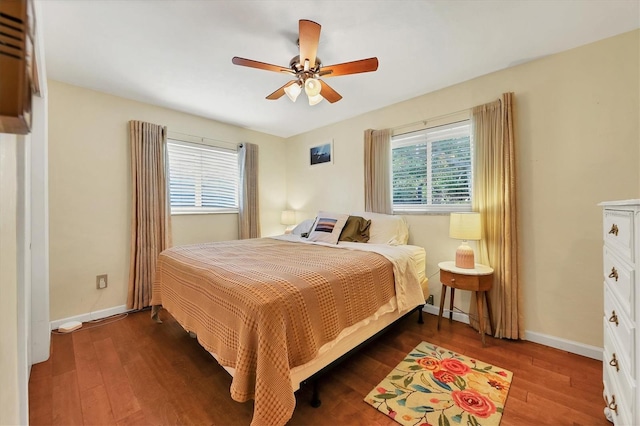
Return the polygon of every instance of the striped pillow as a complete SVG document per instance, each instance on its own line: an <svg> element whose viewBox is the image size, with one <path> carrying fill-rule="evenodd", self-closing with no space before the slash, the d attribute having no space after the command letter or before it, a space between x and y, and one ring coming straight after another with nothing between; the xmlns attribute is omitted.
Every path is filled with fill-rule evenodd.
<svg viewBox="0 0 640 426"><path fill-rule="evenodd" d="M333 244L337 244L341 233L349 216L348 214L341 214L319 211L315 223L309 234L308 241L323 242Z"/></svg>

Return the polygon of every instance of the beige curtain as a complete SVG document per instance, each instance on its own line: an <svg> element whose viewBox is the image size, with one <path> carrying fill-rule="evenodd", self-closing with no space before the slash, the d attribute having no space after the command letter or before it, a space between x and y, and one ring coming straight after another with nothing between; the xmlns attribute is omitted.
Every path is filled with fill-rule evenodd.
<svg viewBox="0 0 640 426"><path fill-rule="evenodd" d="M239 202L239 239L257 238L260 237L259 207L258 178L258 147L256 144L244 143L239 148L239 170L241 182L240 181Z"/></svg>
<svg viewBox="0 0 640 426"><path fill-rule="evenodd" d="M167 182L168 178L167 166L166 127L138 121L129 121L129 128L131 155L132 191L132 215L129 284L127 302L127 309L141 309L150 305L152 285L159 253L171 245L171 221Z"/></svg>
<svg viewBox="0 0 640 426"><path fill-rule="evenodd" d="M387 129L377 130L367 129L364 134L365 150L365 211L372 212L389 214L393 213L391 189L391 130Z"/></svg>
<svg viewBox="0 0 640 426"><path fill-rule="evenodd" d="M500 100L473 108L472 124L475 152L473 210L481 213L483 233L482 240L478 242L477 262L491 266L494 270L494 285L489 294L495 324L494 337L517 339L524 339L524 328L521 305L521 291L519 286L516 192L515 149L513 107L513 93L505 93ZM477 312L475 298L472 298L470 309L471 324L477 328Z"/></svg>

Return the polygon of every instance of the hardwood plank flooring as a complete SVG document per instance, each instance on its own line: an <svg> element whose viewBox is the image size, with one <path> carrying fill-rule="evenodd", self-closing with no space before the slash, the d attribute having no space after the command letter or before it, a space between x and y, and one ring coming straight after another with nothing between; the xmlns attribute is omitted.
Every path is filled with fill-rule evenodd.
<svg viewBox="0 0 640 426"><path fill-rule="evenodd" d="M33 366L29 386L30 425L68 425L72 424L115 425L249 425L254 404L233 402L229 394L231 378L223 368L164 311L164 324L155 324L147 311L130 314L123 320L97 326L90 324L71 334L52 336L52 353L49 360ZM487 345L483 348L478 334L466 324L444 321L440 331L436 331L437 317L425 313L425 324L419 325L414 314L393 326L382 336L328 372L319 383L322 405L317 409L308 405L313 389L305 384L296 394L297 406L289 425L398 425L363 402L364 396L421 341L426 341L510 370L515 374L502 418L502 425L610 425L603 416L602 362L529 342L500 340L487 337Z"/></svg>

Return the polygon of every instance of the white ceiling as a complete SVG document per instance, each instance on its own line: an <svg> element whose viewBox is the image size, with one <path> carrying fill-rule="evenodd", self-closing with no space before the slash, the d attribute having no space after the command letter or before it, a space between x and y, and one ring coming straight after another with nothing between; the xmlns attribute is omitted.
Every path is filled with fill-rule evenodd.
<svg viewBox="0 0 640 426"><path fill-rule="evenodd" d="M287 137L327 125L488 73L638 28L640 24L640 0L485 0L305 1L263 0L258 1L154 0L40 0L47 72L49 78L131 99L162 106L282 137ZM291 78L287 75L232 65L231 57L238 56L286 67L297 52L298 19L310 19L322 25L318 54L323 64L328 65L376 56L380 64L377 72L331 78L328 83L344 97L333 105L325 101L310 107L303 93L294 104L285 96L274 102L264 98Z"/></svg>

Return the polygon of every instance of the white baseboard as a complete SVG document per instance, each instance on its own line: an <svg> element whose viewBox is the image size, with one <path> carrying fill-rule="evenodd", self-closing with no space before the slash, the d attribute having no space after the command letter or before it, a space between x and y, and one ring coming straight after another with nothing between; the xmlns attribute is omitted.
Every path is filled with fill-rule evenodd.
<svg viewBox="0 0 640 426"><path fill-rule="evenodd" d="M70 321L74 321L85 322L104 318L122 313L129 312L125 305L122 305L102 310L89 313L82 314L71 317L53 321L50 324L52 330L58 329L60 325Z"/></svg>
<svg viewBox="0 0 640 426"><path fill-rule="evenodd" d="M603 348L584 344L577 342L541 333L525 330L525 340L544 345L594 359L602 361L603 355Z"/></svg>
<svg viewBox="0 0 640 426"><path fill-rule="evenodd" d="M562 350L579 355L602 361L602 356L603 348L589 345L541 333L525 330L525 340ZM453 311L453 319L457 321L469 324L469 315ZM423 311L437 316L439 313L439 308L433 305L425 305ZM450 310L446 309L443 312L443 318L448 318Z"/></svg>
<svg viewBox="0 0 640 426"><path fill-rule="evenodd" d="M468 314L454 311L453 314L453 320L469 324L469 319ZM439 308L434 305L425 304L423 310L423 311L437 316L439 313ZM443 309L443 318L449 318L449 314L450 310L448 309Z"/></svg>

